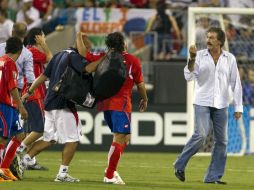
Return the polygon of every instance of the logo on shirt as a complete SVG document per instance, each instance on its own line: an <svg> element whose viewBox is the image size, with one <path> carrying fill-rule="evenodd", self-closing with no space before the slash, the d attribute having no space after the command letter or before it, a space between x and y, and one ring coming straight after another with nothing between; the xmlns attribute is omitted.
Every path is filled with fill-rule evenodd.
<svg viewBox="0 0 254 190"><path fill-rule="evenodd" d="M124 128L128 128L128 124L127 123L124 127Z"/></svg>
<svg viewBox="0 0 254 190"><path fill-rule="evenodd" d="M0 66L4 66L5 62L4 61L0 61Z"/></svg>
<svg viewBox="0 0 254 190"><path fill-rule="evenodd" d="M13 76L14 80L17 78L17 74L14 70L13 72Z"/></svg>

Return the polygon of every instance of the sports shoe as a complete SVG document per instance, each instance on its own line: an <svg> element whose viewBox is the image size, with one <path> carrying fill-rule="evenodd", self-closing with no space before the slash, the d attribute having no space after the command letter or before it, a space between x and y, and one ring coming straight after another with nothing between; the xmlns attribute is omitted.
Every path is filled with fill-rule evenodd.
<svg viewBox="0 0 254 190"><path fill-rule="evenodd" d="M174 171L176 177L181 181L184 182L185 180L185 172L182 170L175 169L175 173Z"/></svg>
<svg viewBox="0 0 254 190"><path fill-rule="evenodd" d="M103 180L104 183L112 184L125 185L125 183L122 179L117 171L115 171L112 179L110 179L105 176Z"/></svg>
<svg viewBox="0 0 254 190"><path fill-rule="evenodd" d="M27 168L27 170L41 170L45 171L50 170L46 167L42 166L38 163L36 161L36 163L32 165L28 165Z"/></svg>
<svg viewBox="0 0 254 190"><path fill-rule="evenodd" d="M12 182L12 180L7 180L1 177L0 178L0 182Z"/></svg>
<svg viewBox="0 0 254 190"><path fill-rule="evenodd" d="M14 158L12 164L10 166L10 170L13 174L16 177L21 180L22 178L23 180L24 172L25 168L23 163L22 160L23 159L21 159L17 156L15 157Z"/></svg>
<svg viewBox="0 0 254 190"><path fill-rule="evenodd" d="M3 172L4 176L8 177L10 180L16 181L19 179L15 177L12 173L9 168L1 168L2 172Z"/></svg>
<svg viewBox="0 0 254 190"><path fill-rule="evenodd" d="M1 168L0 170L0 181L7 180L11 181L13 180L9 180L11 179L5 175L3 170Z"/></svg>
<svg viewBox="0 0 254 190"><path fill-rule="evenodd" d="M206 183L218 184L222 185L226 185L227 183L223 181L217 180L218 181L205 182Z"/></svg>
<svg viewBox="0 0 254 190"><path fill-rule="evenodd" d="M57 182L80 182L80 180L71 176L68 174L67 174L63 177L62 177L59 175L57 175L54 181Z"/></svg>

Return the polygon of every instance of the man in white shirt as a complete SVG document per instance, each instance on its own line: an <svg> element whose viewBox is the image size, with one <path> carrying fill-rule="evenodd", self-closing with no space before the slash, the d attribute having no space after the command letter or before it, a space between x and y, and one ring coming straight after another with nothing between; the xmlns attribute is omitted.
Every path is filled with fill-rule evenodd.
<svg viewBox="0 0 254 190"><path fill-rule="evenodd" d="M235 56L226 51L222 50L225 40L225 33L219 28L212 27L207 32L207 49L197 51L195 46L191 46L189 50L190 54L190 58L188 64L184 69L184 74L187 81L195 80L195 98L194 102L195 120L195 128L194 133L185 146L182 152L174 163L175 173L176 177L181 181L185 181L185 168L189 160L202 146L204 144L210 128L213 127L214 135L214 142L215 142L210 165L204 178L204 183L226 184L226 182L220 181L224 173L227 154L227 111L229 103L229 87L231 87L233 93L235 114L234 115L235 119L239 119L241 116L243 111L242 98L242 88L236 61Z"/></svg>
<svg viewBox="0 0 254 190"><path fill-rule="evenodd" d="M39 11L32 6L32 0L23 0L22 3L23 3L22 6L21 10L18 11L16 19L16 22L25 22L27 25L28 30L30 30L32 28L37 27L41 25L41 21Z"/></svg>

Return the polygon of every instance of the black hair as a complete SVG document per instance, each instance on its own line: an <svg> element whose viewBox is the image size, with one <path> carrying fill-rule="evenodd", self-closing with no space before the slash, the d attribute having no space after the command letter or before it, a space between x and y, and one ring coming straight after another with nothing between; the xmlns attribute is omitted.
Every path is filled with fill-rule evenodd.
<svg viewBox="0 0 254 190"><path fill-rule="evenodd" d="M114 32L109 34L107 35L109 36L107 36L105 41L106 45L109 49L114 49L116 51L120 52L124 51L125 47L124 37L122 33L118 32Z"/></svg>
<svg viewBox="0 0 254 190"><path fill-rule="evenodd" d="M34 38L38 35L42 35L43 33L42 29L40 28L32 28L28 33L26 37L25 44L28 45L35 45L36 43L36 39Z"/></svg>
<svg viewBox="0 0 254 190"><path fill-rule="evenodd" d="M212 28L208 29L207 33L213 32L217 34L217 38L221 43L220 47L223 47L225 42L225 33L221 28L217 27L210 27Z"/></svg>
<svg viewBox="0 0 254 190"><path fill-rule="evenodd" d="M21 51L23 47L23 43L22 42L19 38L15 37L10 37L6 42L6 48L5 46L6 54L8 53L15 54L20 51Z"/></svg>

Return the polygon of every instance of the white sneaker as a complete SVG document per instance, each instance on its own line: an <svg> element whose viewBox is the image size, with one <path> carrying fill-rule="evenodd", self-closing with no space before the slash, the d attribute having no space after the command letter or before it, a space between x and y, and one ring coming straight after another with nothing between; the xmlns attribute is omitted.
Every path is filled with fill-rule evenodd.
<svg viewBox="0 0 254 190"><path fill-rule="evenodd" d="M68 174L67 174L63 177L62 177L59 175L57 175L54 181L57 182L80 182L80 180L71 176Z"/></svg>
<svg viewBox="0 0 254 190"><path fill-rule="evenodd" d="M117 171L115 171L112 179L110 179L105 176L103 182L105 183L112 184L125 185L125 183L122 179Z"/></svg>

